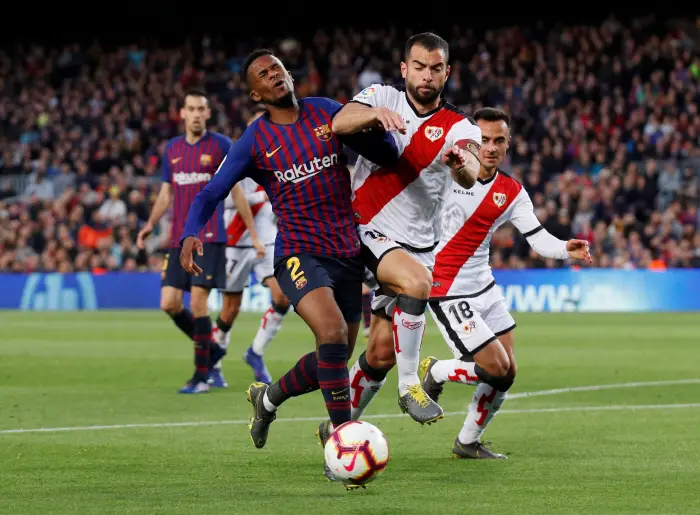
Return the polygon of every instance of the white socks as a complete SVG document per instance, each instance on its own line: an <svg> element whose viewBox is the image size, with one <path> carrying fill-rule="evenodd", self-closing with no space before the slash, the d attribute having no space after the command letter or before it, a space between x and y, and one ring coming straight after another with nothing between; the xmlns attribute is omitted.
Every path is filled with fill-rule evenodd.
<svg viewBox="0 0 700 515"><path fill-rule="evenodd" d="M269 307L262 317L260 325L252 344L252 350L260 356L263 356L266 347L279 331L281 327L284 316L270 307Z"/></svg>
<svg viewBox="0 0 700 515"><path fill-rule="evenodd" d="M367 406L385 383L386 379L380 381L376 381L369 378L361 368L357 360L351 369L349 376L350 382L351 420L358 420L362 415Z"/></svg>
<svg viewBox="0 0 700 515"><path fill-rule="evenodd" d="M418 369L420 358L420 351L426 320L425 313L418 315L412 315L396 307L393 313L394 339L394 347L399 378L399 396L405 395L409 387L420 383L418 376Z"/></svg>
<svg viewBox="0 0 700 515"><path fill-rule="evenodd" d="M505 400L508 392L502 392L485 383L482 383L477 386L468 410L468 414L462 429L459 434L458 438L461 443L466 444L478 441L484 431L496 414Z"/></svg>

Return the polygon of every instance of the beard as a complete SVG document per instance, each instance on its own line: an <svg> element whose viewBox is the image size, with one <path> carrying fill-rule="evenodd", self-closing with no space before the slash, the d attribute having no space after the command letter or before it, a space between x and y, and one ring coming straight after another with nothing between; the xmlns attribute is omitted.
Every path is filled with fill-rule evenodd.
<svg viewBox="0 0 700 515"><path fill-rule="evenodd" d="M295 101L293 91L289 91L289 92L274 101L269 103L271 105L280 108L288 108L293 106Z"/></svg>
<svg viewBox="0 0 700 515"><path fill-rule="evenodd" d="M442 91L442 88L438 89L439 88L430 89L430 91L419 91L417 86L407 83L407 88L411 95L419 104L424 105L429 104L435 101L440 95Z"/></svg>

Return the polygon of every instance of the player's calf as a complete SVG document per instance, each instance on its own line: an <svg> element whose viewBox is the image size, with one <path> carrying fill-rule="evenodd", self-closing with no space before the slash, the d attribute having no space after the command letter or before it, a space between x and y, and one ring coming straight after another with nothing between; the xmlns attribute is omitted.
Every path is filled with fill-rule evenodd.
<svg viewBox="0 0 700 515"><path fill-rule="evenodd" d="M209 376L212 341L211 337L212 333L212 323L208 313L207 301L208 301L209 290L199 287L192 287L191 294L191 304L194 316L194 324L193 337L195 344L195 374L189 383L207 383Z"/></svg>
<svg viewBox="0 0 700 515"><path fill-rule="evenodd" d="M183 306L182 299L182 291L172 287L164 286L161 290L160 309L171 317L176 326L189 338L192 339L194 330L194 318L192 312Z"/></svg>

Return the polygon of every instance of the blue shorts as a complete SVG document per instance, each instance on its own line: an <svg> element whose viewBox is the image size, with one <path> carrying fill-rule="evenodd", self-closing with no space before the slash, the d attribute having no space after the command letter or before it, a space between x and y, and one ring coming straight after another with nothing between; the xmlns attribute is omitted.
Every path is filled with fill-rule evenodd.
<svg viewBox="0 0 700 515"><path fill-rule="evenodd" d="M326 286L333 289L335 299L347 323L358 323L362 317L362 284L364 276L364 266L359 256L354 258L336 258L303 253L295 255L280 257L275 260L275 277L282 291L295 308L305 295L315 289Z"/></svg>
<svg viewBox="0 0 700 515"><path fill-rule="evenodd" d="M204 270L196 277L188 274L182 267L179 260L181 248L169 248L162 266L161 279L161 287L170 286L182 291L190 291L193 285L207 289L226 289L226 247L224 243L203 243L203 256L194 255L194 261Z"/></svg>

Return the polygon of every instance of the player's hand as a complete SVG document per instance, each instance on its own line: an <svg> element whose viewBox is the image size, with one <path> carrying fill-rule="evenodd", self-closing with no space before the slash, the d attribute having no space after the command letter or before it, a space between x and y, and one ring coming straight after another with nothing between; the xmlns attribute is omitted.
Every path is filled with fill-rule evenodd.
<svg viewBox="0 0 700 515"><path fill-rule="evenodd" d="M584 240L575 239L567 240L566 249L570 257L574 259L577 259L586 261L590 264L592 264L592 259L589 248L589 242Z"/></svg>
<svg viewBox="0 0 700 515"><path fill-rule="evenodd" d="M203 256L203 246L201 241L197 238L193 236L189 236L183 241L180 256L180 263L183 269L188 273L197 277L203 270L194 261L194 255L195 251L198 256Z"/></svg>
<svg viewBox="0 0 700 515"><path fill-rule="evenodd" d="M150 222L147 222L139 232L137 236L137 241L136 241L138 249L144 249L145 245L144 241L152 232L154 228Z"/></svg>
<svg viewBox="0 0 700 515"><path fill-rule="evenodd" d="M466 164L466 160L465 151L456 145L453 145L445 150L441 156L441 162L446 165L451 169L455 171L461 170Z"/></svg>
<svg viewBox="0 0 700 515"><path fill-rule="evenodd" d="M373 109L372 107L377 125L386 131L397 131L403 134L407 133L403 117L399 114L384 107L377 107Z"/></svg>
<svg viewBox="0 0 700 515"><path fill-rule="evenodd" d="M257 253L257 258L262 259L260 258L264 258L266 254L266 250L265 246L258 238L254 238L253 240L252 238L252 244L255 249L256 249Z"/></svg>

